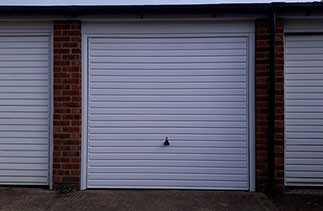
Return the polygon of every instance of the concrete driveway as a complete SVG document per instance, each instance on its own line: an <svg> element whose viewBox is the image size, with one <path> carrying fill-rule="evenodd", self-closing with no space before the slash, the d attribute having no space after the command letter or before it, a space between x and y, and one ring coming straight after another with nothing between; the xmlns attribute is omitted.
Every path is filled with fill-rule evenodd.
<svg viewBox="0 0 323 211"><path fill-rule="evenodd" d="M287 192L283 194L281 193L277 193L277 194L270 197L271 201L275 204L278 209L282 211L322 211L323 209L323 191L321 190L308 191L300 190L295 190L297 191L292 191L292 193Z"/></svg>
<svg viewBox="0 0 323 211"><path fill-rule="evenodd" d="M277 210L264 194L260 193L221 191L181 191L159 190L95 190L77 191L66 194L59 194L54 191L32 188L8 188L0 187L0 210L60 210L64 211L73 210L110 210L123 211L127 210L134 211L203 211L224 210L245 211L257 210L262 211Z"/></svg>

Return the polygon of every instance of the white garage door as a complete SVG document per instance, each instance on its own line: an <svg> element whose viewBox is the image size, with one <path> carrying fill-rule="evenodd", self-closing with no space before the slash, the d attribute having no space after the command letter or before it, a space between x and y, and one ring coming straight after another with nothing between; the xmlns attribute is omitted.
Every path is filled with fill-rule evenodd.
<svg viewBox="0 0 323 211"><path fill-rule="evenodd" d="M0 36L0 184L29 185L48 185L49 135L49 71L50 45L49 36L37 36L29 35L17 36L12 35L8 36Z"/></svg>
<svg viewBox="0 0 323 211"><path fill-rule="evenodd" d="M156 188L179 189L236 189L245 190L249 189L248 155L248 36L236 34L224 35L214 33L204 34L194 30L202 30L198 27L192 29L193 33L189 34L172 33L166 34L159 33L102 35L88 38L88 125L87 188ZM170 146L163 146L167 136Z"/></svg>
<svg viewBox="0 0 323 211"><path fill-rule="evenodd" d="M295 186L323 186L323 35L288 35L286 38L285 58L286 56L285 67L285 125L285 181L286 185Z"/></svg>

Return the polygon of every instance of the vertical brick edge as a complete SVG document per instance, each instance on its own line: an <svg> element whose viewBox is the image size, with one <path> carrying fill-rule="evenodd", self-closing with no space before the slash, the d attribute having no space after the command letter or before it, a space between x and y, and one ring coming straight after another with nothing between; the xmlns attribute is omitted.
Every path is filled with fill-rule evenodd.
<svg viewBox="0 0 323 211"><path fill-rule="evenodd" d="M54 186L61 184L74 184L78 189L80 185L81 163L81 97L82 99L81 83L81 25L80 21L54 21L54 124L53 128L54 140L53 165L53 180Z"/></svg>

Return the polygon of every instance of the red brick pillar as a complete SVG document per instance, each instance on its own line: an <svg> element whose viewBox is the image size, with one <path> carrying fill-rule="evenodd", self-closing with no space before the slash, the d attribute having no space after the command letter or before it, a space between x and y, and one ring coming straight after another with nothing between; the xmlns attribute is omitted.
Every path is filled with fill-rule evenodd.
<svg viewBox="0 0 323 211"><path fill-rule="evenodd" d="M269 41L270 35L269 20L256 20L256 33L255 40L256 44L255 53L255 75L256 81L255 85L256 93L256 110L255 108L256 118L256 187L258 191L263 191L266 187L268 176L267 142L268 136L269 102Z"/></svg>
<svg viewBox="0 0 323 211"><path fill-rule="evenodd" d="M278 19L276 25L276 49L275 72L275 181L277 190L284 190L284 23L282 19Z"/></svg>
<svg viewBox="0 0 323 211"><path fill-rule="evenodd" d="M258 191L264 191L268 181L268 161L267 157L268 149L268 134L273 131L268 131L269 127L268 123L269 117L269 62L270 54L269 56L270 34L270 19L260 19L256 21L256 37L255 35L256 43L255 73L256 81L256 120L256 186ZM277 20L276 31L276 65L275 74L276 78L275 85L276 90L275 93L275 141L275 153L275 180L277 188L283 188L284 178L284 97L284 54L283 31L283 20Z"/></svg>
<svg viewBox="0 0 323 211"><path fill-rule="evenodd" d="M78 188L80 184L81 156L81 93L82 95L81 86L81 23L78 21L54 21L54 125L53 129L54 137L53 174L53 180L54 186L65 183L66 184L73 184Z"/></svg>

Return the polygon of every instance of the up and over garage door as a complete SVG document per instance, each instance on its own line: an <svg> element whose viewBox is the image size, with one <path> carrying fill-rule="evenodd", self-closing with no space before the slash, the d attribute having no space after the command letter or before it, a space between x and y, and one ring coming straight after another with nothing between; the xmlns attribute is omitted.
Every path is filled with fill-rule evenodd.
<svg viewBox="0 0 323 211"><path fill-rule="evenodd" d="M39 33L38 28L42 31L49 30L49 24L28 24L2 23L0 26L0 185L49 185L49 135L50 101L49 94L50 90L49 85L50 71L50 38L49 33Z"/></svg>
<svg viewBox="0 0 323 211"><path fill-rule="evenodd" d="M249 93L250 60L250 46L253 41L249 30L253 24L238 25L206 23L157 23L105 24L94 26L89 23L84 26L86 46L85 78L87 98L85 102L87 109L86 117L85 167L84 176L86 184L83 188L155 188L198 189L226 189L249 190L249 164L250 117L249 108ZM234 30L241 29L239 33Z"/></svg>
<svg viewBox="0 0 323 211"><path fill-rule="evenodd" d="M319 35L301 34L303 35L287 35L285 39L285 132L285 184L291 186L323 186L323 34Z"/></svg>

